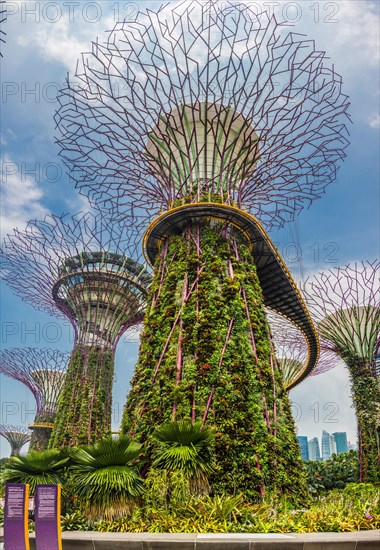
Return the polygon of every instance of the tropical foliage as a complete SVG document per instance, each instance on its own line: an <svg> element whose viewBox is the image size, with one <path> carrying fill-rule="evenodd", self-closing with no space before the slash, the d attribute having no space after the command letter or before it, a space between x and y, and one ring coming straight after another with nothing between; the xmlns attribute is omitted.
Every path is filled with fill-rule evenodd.
<svg viewBox="0 0 380 550"><path fill-rule="evenodd" d="M66 451L60 450L47 450L42 452L36 451L30 451L27 455L11 457L5 465L3 470L2 479L4 483L22 483L29 484L30 488L30 493L33 495L37 484L62 484L65 471L69 465L70 459Z"/></svg>
<svg viewBox="0 0 380 550"><path fill-rule="evenodd" d="M346 357L345 359L348 366L352 383L352 396L357 418L358 432L359 456L359 481L372 482L380 481L380 386L374 370L374 364L365 364L365 361L361 361L356 358L350 358Z"/></svg>
<svg viewBox="0 0 380 550"><path fill-rule="evenodd" d="M105 439L96 444L75 449L72 453L73 464L70 468L71 480L76 494L87 517L91 520L102 518L113 519L129 512L138 501L144 491L144 484L137 470L137 460L141 453L141 445L132 441L129 437L122 437L115 439L111 438Z"/></svg>
<svg viewBox="0 0 380 550"><path fill-rule="evenodd" d="M49 445L49 441L52 432L51 427L47 427L43 426L43 423L47 422L44 416L42 419L38 414L34 421L34 425L32 428L32 434L29 446L29 451L37 451L41 452L47 450ZM50 419L49 423L53 423L53 419Z"/></svg>
<svg viewBox="0 0 380 550"><path fill-rule="evenodd" d="M201 422L194 424L190 422L181 421L164 424L153 433L153 438L158 441L159 447L155 454L155 458L152 465L156 470L166 470L171 473L176 472L182 473L189 482L189 489L191 494L207 494L209 491L208 475L214 471L213 451L214 441L214 436L212 431L206 427L202 427Z"/></svg>
<svg viewBox="0 0 380 550"><path fill-rule="evenodd" d="M114 357L112 351L94 346L88 347L79 345L74 350L69 364L53 430L49 444L50 448L70 447L94 443L104 437L111 435L111 412L112 390L114 371Z"/></svg>
<svg viewBox="0 0 380 550"><path fill-rule="evenodd" d="M334 532L341 532L376 529L380 529L380 495L379 486L368 484L350 484L343 490L336 489L323 496L316 498L307 508L297 509L290 506L288 500L268 501L258 504L248 504L238 495L234 497L207 497L193 498L175 510L169 511L146 509L137 509L130 515L114 521L101 521L94 527L100 531L131 532L198 532L262 533L317 532L325 531Z"/></svg>
<svg viewBox="0 0 380 550"><path fill-rule="evenodd" d="M236 494L240 492L253 501L261 499L264 493L285 494L305 502L307 498L306 474L301 459L288 397L271 346L261 290L249 245L241 234L220 223L214 222L190 226L180 235L173 236L162 244L161 253L158 257L149 296L139 356L123 418L122 431L136 436L148 448L148 455L152 453L154 445L153 432L157 425L189 419L211 427L215 435L215 455L218 471L210 475L210 486L215 494Z"/></svg>
<svg viewBox="0 0 380 550"><path fill-rule="evenodd" d="M306 464L308 479L309 490L314 494L337 488L343 488L349 483L356 483L359 479L359 461L357 451L352 450L345 453L335 454L327 461L307 461Z"/></svg>

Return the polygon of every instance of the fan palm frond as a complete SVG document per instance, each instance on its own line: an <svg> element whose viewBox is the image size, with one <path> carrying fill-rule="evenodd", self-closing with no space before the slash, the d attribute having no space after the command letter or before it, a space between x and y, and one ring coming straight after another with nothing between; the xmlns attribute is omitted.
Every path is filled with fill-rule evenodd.
<svg viewBox="0 0 380 550"><path fill-rule="evenodd" d="M163 425L154 432L153 436L159 444L153 463L154 468L171 471L177 471L181 472L188 477L190 484L190 489L192 493L203 494L208 492L208 486L207 475L214 471L213 451L214 441L214 436L212 431L206 427L202 427L200 422L193 424L190 422L180 421L182 422L171 422Z"/></svg>
<svg viewBox="0 0 380 550"><path fill-rule="evenodd" d="M33 495L37 484L62 484L64 471L68 467L70 459L66 451L53 449L40 452L36 451L30 451L27 455L11 457L4 467L3 478L5 482L14 483L22 483L29 484L31 493Z"/></svg>
<svg viewBox="0 0 380 550"><path fill-rule="evenodd" d="M90 520L99 519L113 519L129 512L135 504L137 500L144 492L144 484L135 466L135 461L141 453L141 445L132 441L129 437L125 436L116 439L110 438L102 440L94 445L84 446L73 451L72 456L73 464L70 469L77 495L84 507L87 516Z"/></svg>

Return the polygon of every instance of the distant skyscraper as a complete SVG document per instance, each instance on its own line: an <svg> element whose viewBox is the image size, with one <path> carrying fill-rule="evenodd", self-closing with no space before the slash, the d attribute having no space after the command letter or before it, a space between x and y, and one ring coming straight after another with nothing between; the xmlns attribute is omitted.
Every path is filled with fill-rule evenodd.
<svg viewBox="0 0 380 550"><path fill-rule="evenodd" d="M376 359L375 366L375 370L379 384L380 384L380 354L379 354Z"/></svg>
<svg viewBox="0 0 380 550"><path fill-rule="evenodd" d="M353 443L349 441L347 445L349 451L350 450L358 450L358 447L356 443Z"/></svg>
<svg viewBox="0 0 380 550"><path fill-rule="evenodd" d="M331 456L333 454L337 452L337 446L334 437L330 434L327 431L323 430L322 435L322 460L328 460Z"/></svg>
<svg viewBox="0 0 380 550"><path fill-rule="evenodd" d="M347 433L345 432L336 432L331 435L334 437L336 444L336 451L338 454L342 453L347 452L348 448L347 439Z"/></svg>
<svg viewBox="0 0 380 550"><path fill-rule="evenodd" d="M320 450L319 445L318 439L319 438L315 437L308 442L308 446L309 460L321 460Z"/></svg>
<svg viewBox="0 0 380 550"><path fill-rule="evenodd" d="M300 447L301 453L301 458L304 460L309 460L308 440L307 436L297 436L297 439Z"/></svg>

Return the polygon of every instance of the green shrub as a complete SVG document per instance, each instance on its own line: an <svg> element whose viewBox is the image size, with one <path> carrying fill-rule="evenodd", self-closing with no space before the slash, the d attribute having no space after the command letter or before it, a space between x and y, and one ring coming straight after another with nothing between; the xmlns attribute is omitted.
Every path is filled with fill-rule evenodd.
<svg viewBox="0 0 380 550"><path fill-rule="evenodd" d="M307 461L306 466L308 477L308 481L309 489L312 494L320 494L325 491L338 488L343 489L349 483L354 483L358 481L359 477L359 463L357 451L352 450L345 453L335 454L327 461Z"/></svg>
<svg viewBox="0 0 380 550"><path fill-rule="evenodd" d="M144 491L144 484L137 471L136 460L141 455L141 445L132 441L130 437L125 437L104 439L94 445L83 446L74 450L71 455L73 463L70 469L71 481L84 513L89 520L106 518L113 519L129 512L136 504Z"/></svg>
<svg viewBox="0 0 380 550"><path fill-rule="evenodd" d="M198 533L209 532L251 533L328 532L338 532L380 529L380 486L368 484L350 484L343 490L335 489L322 496L316 497L307 509L293 509L287 500L265 502L253 505L243 501L241 496L192 497L176 509L166 510L149 507L139 508L130 515L113 522L102 521L95 526L99 531L132 532L194 532Z"/></svg>
<svg viewBox="0 0 380 550"><path fill-rule="evenodd" d="M78 510L70 514L66 514L63 516L61 516L61 527L62 531L86 531L91 529L84 515Z"/></svg>

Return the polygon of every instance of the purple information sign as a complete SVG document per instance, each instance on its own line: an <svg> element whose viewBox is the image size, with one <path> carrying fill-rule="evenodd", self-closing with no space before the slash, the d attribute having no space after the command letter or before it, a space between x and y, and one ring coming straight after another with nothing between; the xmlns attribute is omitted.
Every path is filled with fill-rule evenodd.
<svg viewBox="0 0 380 550"><path fill-rule="evenodd" d="M28 531L28 511L29 485L8 483L6 487L4 515L4 550L30 550Z"/></svg>
<svg viewBox="0 0 380 550"><path fill-rule="evenodd" d="M35 496L35 526L36 550L62 550L60 522L60 513L61 489L60 485L53 485L47 484L45 485L37 485Z"/></svg>

